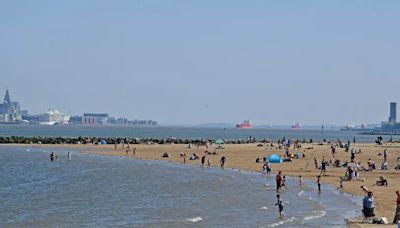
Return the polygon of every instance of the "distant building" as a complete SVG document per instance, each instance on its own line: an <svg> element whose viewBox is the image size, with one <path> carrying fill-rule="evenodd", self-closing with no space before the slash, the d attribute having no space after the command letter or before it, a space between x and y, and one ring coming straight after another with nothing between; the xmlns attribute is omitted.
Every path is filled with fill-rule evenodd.
<svg viewBox="0 0 400 228"><path fill-rule="evenodd" d="M82 122L80 123L87 125L94 125L98 124L102 125L103 124L107 124L108 122L109 115L106 113L84 113L82 118Z"/></svg>
<svg viewBox="0 0 400 228"><path fill-rule="evenodd" d="M390 102L390 115L388 121L390 123L396 123L396 114L397 104L396 102L392 102L391 104Z"/></svg>
<svg viewBox="0 0 400 228"><path fill-rule="evenodd" d="M5 123L16 123L22 121L22 116L20 106L18 102L12 102L10 96L9 92L7 89L6 92L4 99L3 104L0 104L0 122Z"/></svg>
<svg viewBox="0 0 400 228"><path fill-rule="evenodd" d="M116 121L116 124L124 125L128 124L128 119L123 117L120 118L119 117Z"/></svg>
<svg viewBox="0 0 400 228"><path fill-rule="evenodd" d="M134 120L132 121L128 121L128 124L135 125L151 126L157 126L158 122L157 124L157 121L151 120Z"/></svg>
<svg viewBox="0 0 400 228"><path fill-rule="evenodd" d="M71 116L69 122L69 124L76 125L81 124L82 122L82 118L83 120L82 116Z"/></svg>
<svg viewBox="0 0 400 228"><path fill-rule="evenodd" d="M393 102L391 103L390 104L390 114L388 120L388 122L382 122L381 127L381 128L376 130L377 132L382 133L390 134L391 133L400 133L400 123L397 123L396 120L396 104L397 103Z"/></svg>

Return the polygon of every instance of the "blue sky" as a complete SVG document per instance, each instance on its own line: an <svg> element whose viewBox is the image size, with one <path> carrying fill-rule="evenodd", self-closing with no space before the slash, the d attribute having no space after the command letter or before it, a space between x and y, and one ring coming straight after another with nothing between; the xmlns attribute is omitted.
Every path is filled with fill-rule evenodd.
<svg viewBox="0 0 400 228"><path fill-rule="evenodd" d="M390 101L400 102L400 6L400 1L238 1L232 0L210 1L152 1L148 0L128 1L70 1L0 1L0 93L4 93L7 86L11 91L12 99L18 101L33 113L43 112L50 108L55 108L70 114L78 114L84 112L108 112L112 115L143 119L155 119L164 124L192 124L222 122L236 123L248 118L259 124L291 124L298 121L304 124L334 123L339 124L375 123L387 119Z"/></svg>

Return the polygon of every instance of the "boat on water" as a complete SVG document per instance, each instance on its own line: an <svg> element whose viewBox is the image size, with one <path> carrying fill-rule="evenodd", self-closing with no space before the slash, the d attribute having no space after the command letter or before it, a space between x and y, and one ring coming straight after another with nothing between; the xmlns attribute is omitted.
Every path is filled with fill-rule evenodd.
<svg viewBox="0 0 400 228"><path fill-rule="evenodd" d="M236 125L236 128L243 129L249 129L253 127L251 122L250 120L246 120L241 123Z"/></svg>
<svg viewBox="0 0 400 228"><path fill-rule="evenodd" d="M292 129L301 129L301 125L298 121L296 124L291 126Z"/></svg>
<svg viewBox="0 0 400 228"><path fill-rule="evenodd" d="M360 126L351 125L347 125L339 130L343 131L371 131L374 129L372 128L367 128L369 127L365 124L361 124Z"/></svg>

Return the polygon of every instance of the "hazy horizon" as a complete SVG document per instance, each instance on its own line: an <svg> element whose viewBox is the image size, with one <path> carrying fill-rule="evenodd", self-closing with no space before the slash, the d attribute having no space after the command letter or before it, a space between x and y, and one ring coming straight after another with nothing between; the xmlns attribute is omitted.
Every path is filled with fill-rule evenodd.
<svg viewBox="0 0 400 228"><path fill-rule="evenodd" d="M106 112L115 117L126 117L130 119L153 119L164 125L194 125L210 123L238 123L248 119L259 125L288 125L299 122L303 125L379 123L388 119L390 102L400 102L400 65L398 61L400 53L400 32L397 28L400 21L400 1L309 1L305 2L289 1L173 1L150 1L146 0L113 2L102 0L92 2L71 0L67 1L5 1L0 3L0 98L2 102L6 88L10 90L11 99L18 102L32 113L42 113L51 108L72 115L87 112Z"/></svg>

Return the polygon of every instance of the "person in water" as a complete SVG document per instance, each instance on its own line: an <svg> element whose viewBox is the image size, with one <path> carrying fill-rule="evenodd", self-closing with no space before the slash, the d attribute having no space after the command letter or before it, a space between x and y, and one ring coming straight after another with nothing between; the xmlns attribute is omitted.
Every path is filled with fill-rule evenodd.
<svg viewBox="0 0 400 228"><path fill-rule="evenodd" d="M281 195L277 194L277 204L276 202L275 206L278 206L279 213L279 217L281 218L285 217L285 215L283 211L283 203L281 199L280 200L280 196Z"/></svg>
<svg viewBox="0 0 400 228"><path fill-rule="evenodd" d="M69 151L67 155L68 157L68 161L71 161L72 157L70 152Z"/></svg>
<svg viewBox="0 0 400 228"><path fill-rule="evenodd" d="M319 176L321 175L317 176L317 180L316 183L318 187L318 191L321 192L321 176Z"/></svg>
<svg viewBox="0 0 400 228"><path fill-rule="evenodd" d="M50 155L50 160L53 161L54 161L54 153L53 151Z"/></svg>
<svg viewBox="0 0 400 228"><path fill-rule="evenodd" d="M301 190L304 184L304 181L302 176L300 174L299 179L299 184Z"/></svg>
<svg viewBox="0 0 400 228"><path fill-rule="evenodd" d="M280 170L276 176L276 190L279 191L281 189L282 185L282 173Z"/></svg>
<svg viewBox="0 0 400 228"><path fill-rule="evenodd" d="M336 189L343 193L344 189L343 182L342 178L341 180L340 178L339 187Z"/></svg>

